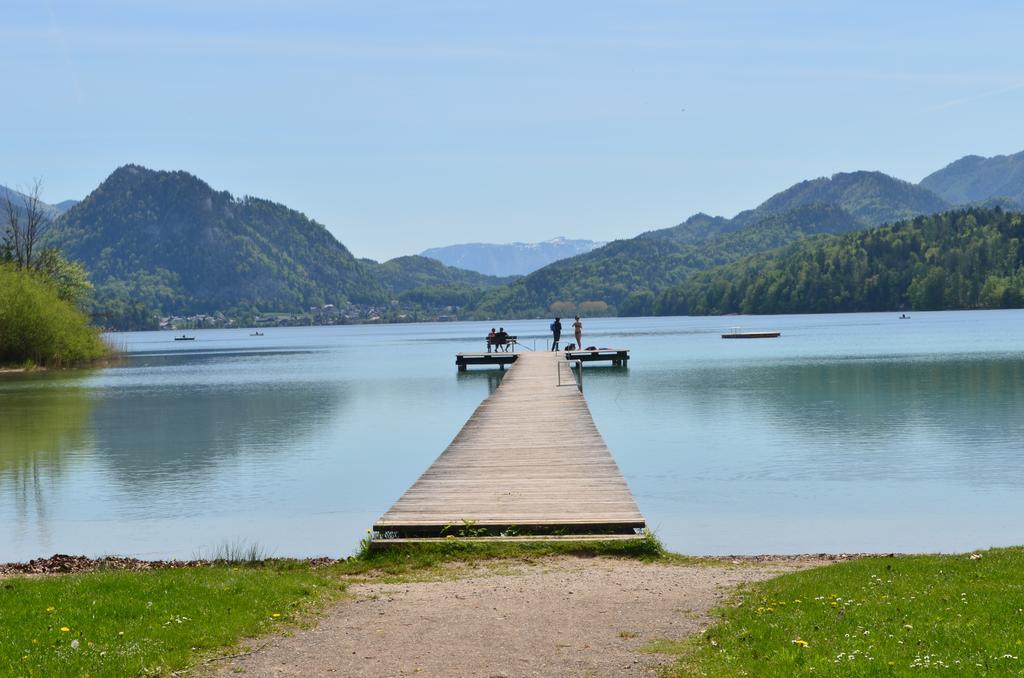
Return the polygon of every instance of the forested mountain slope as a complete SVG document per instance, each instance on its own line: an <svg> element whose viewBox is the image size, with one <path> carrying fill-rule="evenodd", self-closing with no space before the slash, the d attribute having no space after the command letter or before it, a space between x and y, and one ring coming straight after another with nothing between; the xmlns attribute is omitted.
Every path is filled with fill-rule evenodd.
<svg viewBox="0 0 1024 678"><path fill-rule="evenodd" d="M165 312L209 312L247 305L263 308L288 309L331 303L384 301L385 291L369 269L358 261L321 225L280 204L252 197L236 198L227 192L217 191L187 172L163 172L130 165L117 169L98 188L54 223L49 239L71 259L83 262L102 295L123 295Z"/></svg>
<svg viewBox="0 0 1024 678"><path fill-rule="evenodd" d="M236 198L227 192L217 191L188 172L155 171L132 164L117 169L88 197L54 222L47 242L60 248L69 259L83 262L97 288L94 311L102 321L129 326L157 311L164 314L227 311L294 312L327 304L387 304L394 296L418 286L457 285L483 289L508 281L452 268L425 257L405 257L381 264L368 260L358 260L322 225L283 205L255 197Z"/></svg>
<svg viewBox="0 0 1024 678"><path fill-rule="evenodd" d="M366 259L361 261L373 270L383 286L390 291L397 294L423 286L454 285L462 285L482 289L494 288L512 282L518 276L497 277L446 265L437 259L416 255L411 255L392 259L380 264Z"/></svg>
<svg viewBox="0 0 1024 678"><path fill-rule="evenodd" d="M615 241L588 253L551 264L510 285L485 294L473 312L478 317L547 315L555 303L562 309L588 302L588 312L638 316L650 311L655 296L681 282L693 272L732 261L761 250L776 247L816 233L841 233L909 216L940 211L949 207L945 200L925 189L878 172L852 172L801 182L769 198L755 209L745 211L730 219L699 214L674 227L647 232L631 239Z"/></svg>
<svg viewBox="0 0 1024 678"><path fill-rule="evenodd" d="M838 236L823 236L797 242L787 247L755 255L728 265L698 273L660 296L655 305L656 313L668 315L752 314L991 308L1021 307L1024 303L1024 216L1000 209L970 208L910 220Z"/></svg>
<svg viewBox="0 0 1024 678"><path fill-rule="evenodd" d="M1003 155L987 158L975 155L968 155L929 175L922 180L920 185L933 191L951 203L960 204L982 202L995 198L1011 199L1018 207L1024 207L1024 151L1010 155Z"/></svg>
<svg viewBox="0 0 1024 678"><path fill-rule="evenodd" d="M478 317L546 315L552 303L591 302L587 312L593 314L602 312L601 303L609 305L605 312L623 315L642 315L651 313L656 293L680 282L693 272L733 261L751 253L779 246L812 234L844 232L863 227L862 223L835 205L813 204L799 207L785 214L769 216L739 231L726 231L700 242L664 237L642 237L614 242L597 250L545 268L507 286L488 292L473 311Z"/></svg>

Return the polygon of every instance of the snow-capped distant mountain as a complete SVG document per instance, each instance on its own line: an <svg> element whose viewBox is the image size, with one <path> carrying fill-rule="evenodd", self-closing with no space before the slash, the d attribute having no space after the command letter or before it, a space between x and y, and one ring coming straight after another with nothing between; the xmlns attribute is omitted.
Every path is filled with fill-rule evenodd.
<svg viewBox="0 0 1024 678"><path fill-rule="evenodd" d="M605 244L604 242L558 237L547 241L536 243L526 243L518 242L505 244L472 243L425 249L420 255L439 260L447 265L495 276L525 275L553 262L590 251Z"/></svg>

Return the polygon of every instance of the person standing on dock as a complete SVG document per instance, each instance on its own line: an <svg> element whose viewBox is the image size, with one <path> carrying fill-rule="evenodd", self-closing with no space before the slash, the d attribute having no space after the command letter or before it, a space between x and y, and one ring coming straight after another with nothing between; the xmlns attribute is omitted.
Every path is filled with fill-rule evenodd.
<svg viewBox="0 0 1024 678"><path fill-rule="evenodd" d="M559 347L560 338L562 327L559 317L555 317L553 322L550 327L553 337L552 346L551 351L557 351Z"/></svg>
<svg viewBox="0 0 1024 678"><path fill-rule="evenodd" d="M576 346L577 350L582 349L582 323L579 316L576 316L573 325L575 338L576 342Z"/></svg>

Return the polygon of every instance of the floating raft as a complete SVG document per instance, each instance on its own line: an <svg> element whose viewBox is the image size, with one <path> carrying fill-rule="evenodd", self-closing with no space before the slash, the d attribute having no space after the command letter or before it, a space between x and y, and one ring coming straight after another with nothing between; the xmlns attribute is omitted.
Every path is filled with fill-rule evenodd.
<svg viewBox="0 0 1024 678"><path fill-rule="evenodd" d="M770 338L774 338L779 337L781 333L777 331L745 332L737 331L721 334L721 338L726 339L747 339Z"/></svg>
<svg viewBox="0 0 1024 678"><path fill-rule="evenodd" d="M478 407L446 450L373 526L375 547L403 541L453 536L461 538L637 538L646 524L620 471L598 431L569 366L560 352L537 352L516 354L514 365L497 389Z"/></svg>

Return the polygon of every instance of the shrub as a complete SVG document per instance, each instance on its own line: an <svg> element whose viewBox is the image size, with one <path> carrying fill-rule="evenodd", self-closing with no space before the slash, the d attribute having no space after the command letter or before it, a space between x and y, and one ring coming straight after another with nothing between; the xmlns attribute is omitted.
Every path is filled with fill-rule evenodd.
<svg viewBox="0 0 1024 678"><path fill-rule="evenodd" d="M70 303L61 299L53 284L29 272L15 269L9 265L0 265L0 364L25 364L30 361L38 365L56 367L78 364L99 359L110 354L110 350L102 340L98 329L90 326L85 315Z"/></svg>

